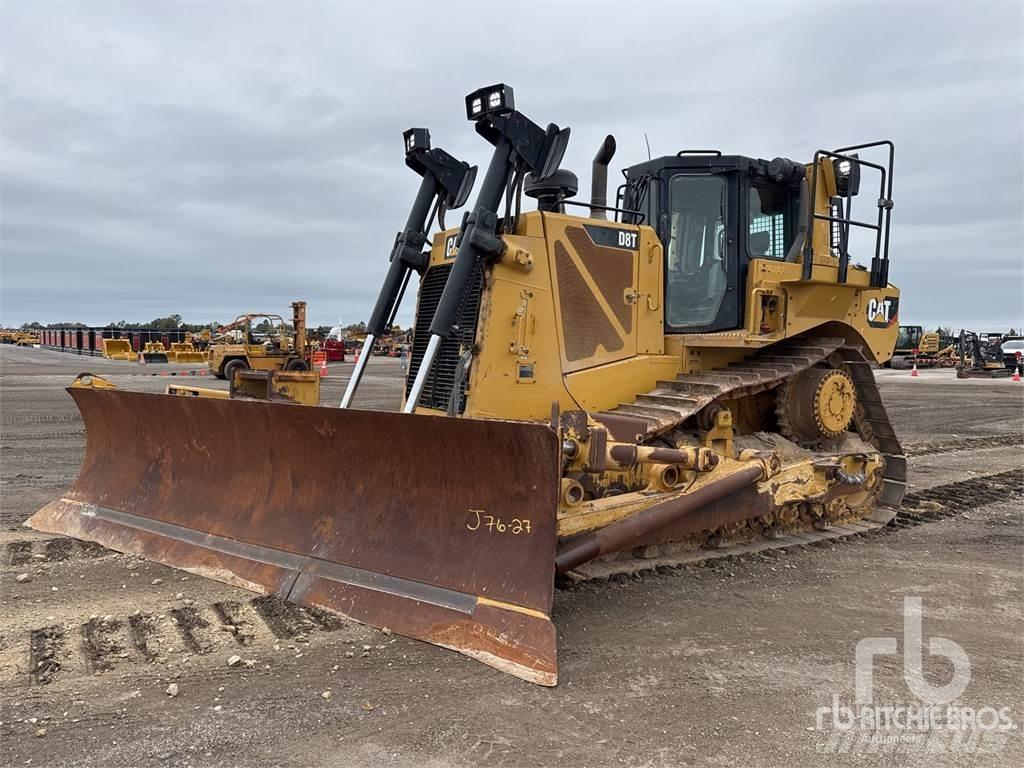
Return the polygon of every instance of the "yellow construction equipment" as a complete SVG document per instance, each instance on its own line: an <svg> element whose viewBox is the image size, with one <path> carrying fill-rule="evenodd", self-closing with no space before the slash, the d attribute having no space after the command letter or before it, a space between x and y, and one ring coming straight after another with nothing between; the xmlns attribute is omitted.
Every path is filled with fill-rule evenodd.
<svg viewBox="0 0 1024 768"><path fill-rule="evenodd" d="M689 150L629 166L613 206L605 198L614 140L608 136L594 161L591 203L575 203L576 176L559 167L570 133L552 124L544 129L515 109L512 89L500 84L468 95L465 112L494 151L474 205L460 226L428 237L435 215L464 204L477 171L431 145L425 128L405 132L406 163L423 178L406 224L393 243L387 275L368 325L364 347L339 409L209 397L170 397L105 388L71 387L88 432L86 461L74 488L31 518L33 528L82 538L255 590L270 592L457 651L544 686L557 683L556 639L551 614L555 578L588 579L863 532L891 520L906 488L906 462L873 378L872 364L889 360L897 338L899 290L887 281L893 145L887 141L816 152L806 163ZM402 414L351 409L375 339L386 335L412 273L420 275L413 348ZM852 263L849 232L856 226L872 234L867 266ZM852 214L863 174L879 184L868 193L870 214ZM537 211L521 212L520 192L537 200Z"/></svg>
<svg viewBox="0 0 1024 768"><path fill-rule="evenodd" d="M169 361L177 363L206 363L208 359L208 353L196 349L191 342L173 342L167 354Z"/></svg>
<svg viewBox="0 0 1024 768"><path fill-rule="evenodd" d="M306 335L306 301L292 302L292 329L288 329L282 317L274 314L252 313L240 316L230 324L220 329L221 340L212 342L209 347L208 365L211 372L219 378L232 380L236 372L247 369L264 370L308 371L310 368ZM259 340L253 330L256 320L268 321L271 331ZM231 339L236 335L240 338L237 342Z"/></svg>
<svg viewBox="0 0 1024 768"><path fill-rule="evenodd" d="M130 339L124 338L125 339L103 338L103 357L114 360L136 361L138 356L132 348Z"/></svg>
<svg viewBox="0 0 1024 768"><path fill-rule="evenodd" d="M41 342L40 335L36 332L8 329L0 329L0 343L5 344L10 344L18 346L38 346Z"/></svg>
<svg viewBox="0 0 1024 768"><path fill-rule="evenodd" d="M165 394L169 395L187 397L205 397L225 400L230 398L230 392L226 390L215 389L183 384L168 384L165 390Z"/></svg>
<svg viewBox="0 0 1024 768"><path fill-rule="evenodd" d="M1013 372L1012 368L1007 366L1002 349L1002 336L998 334L980 334L962 329L959 336L957 371L957 378L997 378L1010 377Z"/></svg>
<svg viewBox="0 0 1024 768"><path fill-rule="evenodd" d="M203 397L221 399L255 400L316 406L320 404L320 378L317 372L258 371L246 370L237 373L228 391L181 384L169 384L165 390L165 394L187 397Z"/></svg>
<svg viewBox="0 0 1024 768"><path fill-rule="evenodd" d="M170 362L168 351L162 342L158 341L149 341L144 344L141 354L145 363L165 363Z"/></svg>
<svg viewBox="0 0 1024 768"><path fill-rule="evenodd" d="M909 369L915 365L920 368L937 367L940 363L938 356L940 349L940 335L936 332L925 332L921 325L899 325L896 343L891 359L887 363L887 367L899 369Z"/></svg>

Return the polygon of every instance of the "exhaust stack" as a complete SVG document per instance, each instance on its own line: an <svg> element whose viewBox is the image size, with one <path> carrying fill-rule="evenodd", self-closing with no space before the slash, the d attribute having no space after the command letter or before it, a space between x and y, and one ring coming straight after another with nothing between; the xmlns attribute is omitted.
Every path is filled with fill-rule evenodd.
<svg viewBox="0 0 1024 768"><path fill-rule="evenodd" d="M614 136L608 135L604 140L593 160L592 167L591 202L592 206L607 207L607 174L608 166L616 151L616 142ZM607 219L607 212L601 208L593 207L591 211L590 217L596 219Z"/></svg>

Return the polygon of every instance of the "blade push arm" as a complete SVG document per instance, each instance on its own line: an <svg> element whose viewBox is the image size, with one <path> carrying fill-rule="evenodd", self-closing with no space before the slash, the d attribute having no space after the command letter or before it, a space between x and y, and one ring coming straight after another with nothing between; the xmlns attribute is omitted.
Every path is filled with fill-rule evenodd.
<svg viewBox="0 0 1024 768"><path fill-rule="evenodd" d="M376 339L385 333L397 311L412 271L424 272L428 259L423 250L430 224L428 220L435 205L443 205L446 209L462 207L475 181L476 167L460 161L438 148L430 148L428 130L413 128L405 132L406 164L421 176L421 183L404 229L397 234L390 258L390 265L367 326L367 332L362 351L340 404L341 409L350 406Z"/></svg>
<svg viewBox="0 0 1024 768"><path fill-rule="evenodd" d="M569 138L569 129L560 129L552 123L545 130L514 109L512 88L501 84L477 90L466 98L467 116L476 123L476 130L495 147L473 211L464 218L457 242L458 252L430 326L430 339L403 410L406 414L414 411L442 341L451 332L465 293L481 260L499 258L503 247L498 232L498 210L503 196L515 174L524 170L532 171L541 179L548 177L558 169Z"/></svg>

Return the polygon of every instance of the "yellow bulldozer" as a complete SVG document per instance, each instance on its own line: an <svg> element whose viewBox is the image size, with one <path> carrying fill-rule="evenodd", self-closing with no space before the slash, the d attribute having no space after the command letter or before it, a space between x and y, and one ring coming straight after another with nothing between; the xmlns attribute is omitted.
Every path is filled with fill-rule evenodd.
<svg viewBox="0 0 1024 768"><path fill-rule="evenodd" d="M512 88L497 84L466 98L466 116L494 150L474 203L457 228L445 228L443 214L465 203L477 171L431 144L425 128L405 131L406 164L422 178L407 222L393 242L387 274L369 322L364 348L338 408L201 397L174 397L82 385L71 389L89 434L85 463L74 488L30 519L32 527L93 541L256 591L267 592L464 653L505 672L545 686L558 682L556 634L551 615L556 577L586 579L646 571L732 552L747 552L869 531L893 519L906 487L906 461L874 380L872 365L891 358L897 335L899 290L888 282L893 145L887 141L816 152L806 163L690 150L630 165L612 205L607 200L607 168L616 146L608 136L593 161L591 202L574 202L578 179L560 166L570 132L553 124L544 129L515 108ZM374 340L386 334L412 274L420 276L411 361L401 413L352 409ZM875 249L865 266L853 263L849 248L852 227L867 231ZM866 215L851 213L863 175L879 179ZM536 200L536 210L522 211L522 193ZM345 492L331 480L344 466Z"/></svg>
<svg viewBox="0 0 1024 768"><path fill-rule="evenodd" d="M235 372L249 369L261 371L280 370L299 372L308 371L310 367L307 357L308 349L306 333L306 301L292 302L293 318L291 330L279 314L253 313L242 315L220 329L219 340L212 341L209 346L208 357L209 370L218 378L232 380ZM257 321L265 323L269 330L263 337L257 338L254 332Z"/></svg>

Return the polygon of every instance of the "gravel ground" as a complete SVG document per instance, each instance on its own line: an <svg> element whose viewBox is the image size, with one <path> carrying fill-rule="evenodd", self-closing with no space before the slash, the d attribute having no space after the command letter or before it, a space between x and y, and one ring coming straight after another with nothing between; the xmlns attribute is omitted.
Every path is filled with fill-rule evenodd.
<svg viewBox="0 0 1024 768"><path fill-rule="evenodd" d="M879 383L910 459L917 520L867 536L771 554L730 559L625 583L593 583L556 592L554 618L559 630L560 686L548 690L512 678L451 652L353 624L95 547L26 531L20 522L71 485L84 449L83 425L63 388L80 370L90 370L132 390L161 391L171 378L150 375L190 366L138 365L0 346L0 765L87 766L624 765L628 766L933 765L1017 766L1024 762L1020 725L1024 720L1024 595L1021 591L1024 385L1005 381L957 381L951 371L878 371ZM952 664L928 653L928 638L944 637L962 647L970 663L970 682L956 703L976 710L1004 708L1017 727L1009 731L909 732L915 743L869 745L816 719L819 708L854 702L854 646L868 637L903 637L905 597L922 598L925 680L936 686L950 680ZM401 371L394 360L373 359L361 389L361 407L395 408L401 393ZM896 706L914 703L900 656L878 656L874 666L875 704ZM351 364L337 364L324 382L324 403L339 399ZM208 377L185 378L207 386L226 386Z"/></svg>

